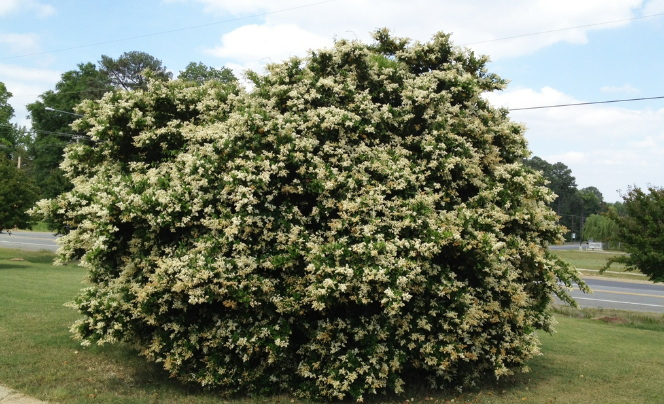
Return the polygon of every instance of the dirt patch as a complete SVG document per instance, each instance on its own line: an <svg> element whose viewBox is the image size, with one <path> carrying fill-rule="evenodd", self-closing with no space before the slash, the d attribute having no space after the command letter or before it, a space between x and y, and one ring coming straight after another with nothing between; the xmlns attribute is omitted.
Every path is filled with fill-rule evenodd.
<svg viewBox="0 0 664 404"><path fill-rule="evenodd" d="M20 258L13 258L8 260L12 261L25 261L24 259Z"/></svg>
<svg viewBox="0 0 664 404"><path fill-rule="evenodd" d="M606 323L615 324L626 324L629 322L628 321L622 318L618 317L613 317L603 316L605 317L600 317L595 319Z"/></svg>

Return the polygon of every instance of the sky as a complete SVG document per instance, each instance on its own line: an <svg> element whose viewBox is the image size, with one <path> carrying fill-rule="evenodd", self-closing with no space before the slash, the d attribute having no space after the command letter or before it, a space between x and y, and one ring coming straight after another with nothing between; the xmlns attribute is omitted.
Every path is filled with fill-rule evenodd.
<svg viewBox="0 0 664 404"><path fill-rule="evenodd" d="M306 56L308 50L332 46L334 38L358 39L370 43L370 31L387 26L397 36L425 42L437 31L451 32L454 43L491 57L488 69L511 82L506 90L485 95L493 104L515 108L632 98L664 96L664 0L409 0L149 0L100 0L92 1L58 0L0 0L0 79L14 96L10 101L16 111L14 122L29 126L25 105L38 99L39 94L54 87L61 74L85 62L97 62L104 54L115 58L128 51L144 51L158 58L175 75L192 61L219 68L226 65L240 77L245 68L260 72L267 62L279 62L293 55ZM596 186L608 202L621 200L619 190L625 192L629 186L664 186L664 99L646 101L510 112L511 118L527 126L526 136L532 154L553 163L560 161L570 167L579 187ZM554 32L521 36L546 31Z"/></svg>

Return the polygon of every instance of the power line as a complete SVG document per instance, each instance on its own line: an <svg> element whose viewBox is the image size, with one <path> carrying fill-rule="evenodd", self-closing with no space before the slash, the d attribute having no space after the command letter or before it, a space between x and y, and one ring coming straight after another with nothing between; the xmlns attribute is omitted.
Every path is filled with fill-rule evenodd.
<svg viewBox="0 0 664 404"><path fill-rule="evenodd" d="M327 0L325 1L269 12L212 23L159 32L126 38L71 47L36 53L19 55L6 58L0 58L0 60L5 60L25 57L57 52L105 44L118 42L176 32L216 25L278 13L304 8L336 1L337 0ZM663 13L649 15L618 20L609 21L564 28L537 32L470 43L463 44L458 46L466 46L485 43L512 39L543 34L590 27L648 18L657 17L664 15ZM106 89L97 88L78 91L61 92L57 94L68 94L101 91L110 91L113 89ZM38 94L36 95L21 95L15 96L12 98L29 97L36 97L44 94Z"/></svg>
<svg viewBox="0 0 664 404"><path fill-rule="evenodd" d="M43 130L35 129L31 129L29 130L25 130L25 132L30 133L38 133L51 134L65 136L73 137L76 136L88 136L80 133L74 133L56 132ZM0 123L0 126L10 127L14 127L13 125Z"/></svg>
<svg viewBox="0 0 664 404"><path fill-rule="evenodd" d="M177 32L207 27L248 19L274 14L305 8L328 3L336 1L337 0L326 0L324 1L263 13L205 24L164 31L112 40L47 51L20 55L4 58L0 58L0 60L7 60L39 55L89 47L106 44L126 41ZM664 15L663 13L649 15L624 19L595 23L571 27L536 32L482 41L467 43L459 46L466 46L512 39L543 34L596 26L612 24L629 21L656 17Z"/></svg>
<svg viewBox="0 0 664 404"><path fill-rule="evenodd" d="M658 13L649 15L618 20L589 24L571 27L550 30L537 32L506 37L464 44L459 46L466 46L479 44L500 41L519 38L524 37L564 31L569 30L611 24L641 19L656 17L664 15L664 13Z"/></svg>
<svg viewBox="0 0 664 404"><path fill-rule="evenodd" d="M285 12L314 6L337 1L335 0L327 0L300 6L292 7L274 11L261 13L248 16L231 19L205 24L187 27L141 35L106 41L53 50L20 55L4 58L0 58L0 60L6 60L20 58L64 51L100 45L120 42L166 34L201 28L223 24L248 19Z"/></svg>
<svg viewBox="0 0 664 404"><path fill-rule="evenodd" d="M543 106L530 107L516 108L510 108L509 111L528 110L563 107L578 106L600 104L627 102L640 101L647 100L660 99L664 99L664 96L658 96L656 97L648 97L628 99L609 100L605 101L588 102L578 103L562 104Z"/></svg>

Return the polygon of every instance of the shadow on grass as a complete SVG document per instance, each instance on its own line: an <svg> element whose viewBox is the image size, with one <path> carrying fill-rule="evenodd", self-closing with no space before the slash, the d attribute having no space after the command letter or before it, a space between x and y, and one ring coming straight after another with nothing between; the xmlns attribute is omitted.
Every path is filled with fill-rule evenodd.
<svg viewBox="0 0 664 404"><path fill-rule="evenodd" d="M1 262L0 263L0 270L7 270L20 269L24 269L28 266L17 264L19 263L7 262L9 263Z"/></svg>
<svg viewBox="0 0 664 404"><path fill-rule="evenodd" d="M31 263L44 264L52 264L55 258L55 256L53 252L45 250L42 250L25 257L25 260Z"/></svg>
<svg viewBox="0 0 664 404"><path fill-rule="evenodd" d="M163 396L181 397L184 403L190 399L199 400L205 398L215 401L223 396L219 390L206 388L193 384L186 384L176 378L172 378L161 364L149 361L139 354L139 350L126 344L117 344L104 346L92 346L85 350L90 354L87 363L88 368L98 375L94 383L99 385L98 390L119 391L123 388L130 388L133 392L137 391L152 395L156 393ZM247 396L237 395L236 400Z"/></svg>
<svg viewBox="0 0 664 404"><path fill-rule="evenodd" d="M330 401L316 401L301 399L285 392L262 396L254 394L238 393L230 396L224 395L220 389L206 388L193 384L186 384L177 379L170 377L168 372L159 363L149 362L140 355L138 350L127 345L119 344L114 346L91 347L87 350L99 377L95 382L99 390L117 392L127 388L140 395L158 395L162 397L170 397L177 402L209 402L284 403L329 403ZM374 395L368 394L364 396L364 402L375 404L381 403L428 402L449 402L453 399L455 403L471 402L480 403L500 397L512 397L521 396L520 390L537 387L539 383L544 383L548 380L533 372L526 374L519 373L496 380L492 373L482 376L476 386L459 391L453 388L433 389L427 384L422 373L411 372L404 376L406 383L405 393L401 394L388 393ZM355 403L355 399L347 398L346 400L332 402Z"/></svg>
<svg viewBox="0 0 664 404"><path fill-rule="evenodd" d="M2 261L19 258L30 263L41 264L51 264L55 258L55 254L51 251L45 250L35 251L31 251L15 249L10 249L0 248L0 262ZM16 262L22 262L21 260Z"/></svg>

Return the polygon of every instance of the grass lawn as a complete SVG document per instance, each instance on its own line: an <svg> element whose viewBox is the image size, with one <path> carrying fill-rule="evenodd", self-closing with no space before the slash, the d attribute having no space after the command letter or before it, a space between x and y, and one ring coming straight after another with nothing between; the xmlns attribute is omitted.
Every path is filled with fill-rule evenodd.
<svg viewBox="0 0 664 404"><path fill-rule="evenodd" d="M48 227L47 223L41 221L34 223L30 228L24 229L18 229L16 230L31 232L47 232L52 233L52 231L48 229ZM6 229L12 231L15 229Z"/></svg>
<svg viewBox="0 0 664 404"><path fill-rule="evenodd" d="M41 222L41 221L34 224L29 231L42 232L51 232L48 228L47 224L45 222Z"/></svg>
<svg viewBox="0 0 664 404"><path fill-rule="evenodd" d="M84 348L69 338L68 326L77 316L76 312L63 306L83 287L84 271L76 266L52 267L52 253L0 249L0 384L46 401L68 403L207 403L231 402L244 403L303 402L288 395L276 397L223 399L217 394L194 387L187 387L172 379L157 365L147 363L131 348L124 345ZM647 329L639 329L630 324L611 324L587 318L593 315L561 311L556 335L541 335L543 355L530 361L532 372L503 379L498 383L488 381L478 388L461 394L434 392L421 388L412 388L405 397L367 397L367 402L451 402L506 403L525 402L546 403L648 403L661 402L664 392L664 320L655 316ZM26 261L10 261L9 258L22 258Z"/></svg>
<svg viewBox="0 0 664 404"><path fill-rule="evenodd" d="M601 252L595 252L572 250L551 250L551 252L578 268L594 270L599 270L605 265L607 260L612 257L623 253ZM647 277L632 275L630 274L640 274L640 271L625 271L625 266L621 264L614 264L607 270L613 272L623 272L625 274L605 273L601 276L608 277L621 278L637 280L647 280ZM584 274L591 275L598 275L598 272L588 271Z"/></svg>

